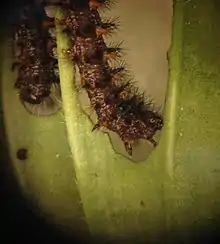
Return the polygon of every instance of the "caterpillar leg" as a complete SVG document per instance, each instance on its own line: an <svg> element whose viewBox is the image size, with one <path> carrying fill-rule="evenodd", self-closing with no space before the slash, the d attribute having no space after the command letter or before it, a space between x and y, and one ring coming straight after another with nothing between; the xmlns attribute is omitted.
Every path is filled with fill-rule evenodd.
<svg viewBox="0 0 220 244"><path fill-rule="evenodd" d="M130 157L131 155L132 157L132 143L127 141L123 143L125 144L124 145L126 150Z"/></svg>
<svg viewBox="0 0 220 244"><path fill-rule="evenodd" d="M93 131L99 129L100 129L101 125L98 123L96 124L95 125L92 130Z"/></svg>
<svg viewBox="0 0 220 244"><path fill-rule="evenodd" d="M158 143L152 138L148 138L147 140L152 143L154 147L156 147Z"/></svg>

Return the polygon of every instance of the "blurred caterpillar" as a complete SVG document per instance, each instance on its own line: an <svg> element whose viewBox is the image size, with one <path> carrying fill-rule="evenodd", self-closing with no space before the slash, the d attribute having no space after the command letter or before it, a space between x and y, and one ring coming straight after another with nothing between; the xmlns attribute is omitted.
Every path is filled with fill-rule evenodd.
<svg viewBox="0 0 220 244"><path fill-rule="evenodd" d="M24 8L19 12L20 16L18 23L15 26L13 36L13 51L15 60L12 66L12 70L18 69L18 74L15 83L15 87L18 91L20 100L24 107L32 114L40 116L47 116L56 113L61 107L61 94L59 82L58 62L51 53L52 52L51 45L54 41L49 34L49 28L44 24L44 20L46 17L43 7L37 8L34 6L29 6ZM38 12L43 9L42 13Z"/></svg>

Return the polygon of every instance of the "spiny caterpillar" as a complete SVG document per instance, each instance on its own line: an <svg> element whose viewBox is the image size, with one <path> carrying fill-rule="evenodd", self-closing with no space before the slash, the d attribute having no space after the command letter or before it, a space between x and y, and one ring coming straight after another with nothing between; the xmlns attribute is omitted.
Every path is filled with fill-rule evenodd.
<svg viewBox="0 0 220 244"><path fill-rule="evenodd" d="M144 95L139 93L130 80L126 80L126 66L122 65L118 67L111 67L111 61L120 59L122 48L119 46L110 46L106 45L104 37L112 33L118 26L117 21L102 21L98 8L109 8L111 2L108 0L69 0L65 1L57 1L56 4L60 6L66 14L65 18L56 20L65 27L65 31L69 36L72 41L72 46L67 50L63 50L67 57L72 59L78 67L81 78L81 85L86 91L90 100L91 104L97 115L97 123L92 130L104 128L117 133L122 140L128 154L132 156L132 145L142 138L149 141L155 146L157 145L154 136L157 131L162 129L163 123L163 119L159 112L154 110L151 102Z"/></svg>
<svg viewBox="0 0 220 244"><path fill-rule="evenodd" d="M28 6L19 11L20 17L18 22L15 26L13 34L13 51L15 60L12 66L12 70L18 69L18 74L15 83L15 87L19 92L19 97L21 102L30 113L36 115L47 116L56 113L61 107L61 94L59 82L58 66L58 62L52 54L53 48L56 44L55 40L49 35L49 28L46 24L45 18L47 18L46 13L40 14L39 7L33 6ZM44 11L43 7L40 8Z"/></svg>

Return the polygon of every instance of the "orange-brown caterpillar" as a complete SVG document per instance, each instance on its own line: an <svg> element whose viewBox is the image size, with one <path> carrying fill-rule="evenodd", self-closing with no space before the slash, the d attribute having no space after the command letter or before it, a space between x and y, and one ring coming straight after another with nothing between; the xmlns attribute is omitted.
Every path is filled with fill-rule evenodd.
<svg viewBox="0 0 220 244"><path fill-rule="evenodd" d="M101 20L98 10L98 8L110 6L110 1L102 0L69 0L62 4L58 2L64 9L66 14L65 18L59 21L64 27L69 36L72 41L72 46L69 50L64 50L68 57L74 60L79 69L82 81L81 84L86 91L90 100L92 108L96 111L98 120L93 130L98 129L102 127L117 133L122 140L129 155L132 155L132 144L140 139L146 139L156 146L157 144L154 138L156 131L161 130L163 125L163 119L161 115L152 108L150 101L137 91L130 80L126 80L126 66L122 66L111 68L110 61L114 59L121 59L121 46L115 46L111 47L106 44L103 37L113 32L118 26L115 21L109 21L105 22Z"/></svg>

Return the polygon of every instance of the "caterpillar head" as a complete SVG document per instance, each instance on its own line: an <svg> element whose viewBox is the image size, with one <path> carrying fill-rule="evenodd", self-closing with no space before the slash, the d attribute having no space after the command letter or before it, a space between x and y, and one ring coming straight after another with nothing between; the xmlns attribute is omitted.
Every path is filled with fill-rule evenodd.
<svg viewBox="0 0 220 244"><path fill-rule="evenodd" d="M30 87L28 91L27 87L25 90L24 88L21 90L20 97L21 102L25 109L31 114L37 116L48 116L52 115L56 113L60 110L62 106L62 102L60 85L56 83L53 83L50 88L50 92L49 93L49 88L43 89L36 94L36 90L33 91ZM31 91L32 93L26 94Z"/></svg>
<svg viewBox="0 0 220 244"><path fill-rule="evenodd" d="M20 99L31 104L39 104L46 98L44 97L48 97L50 93L50 91L47 87L46 89L42 84L30 84L26 86L23 86L20 90Z"/></svg>
<svg viewBox="0 0 220 244"><path fill-rule="evenodd" d="M146 121L149 127L150 127L155 130L161 130L163 125L163 118L158 114L152 111L148 111L146 115Z"/></svg>

